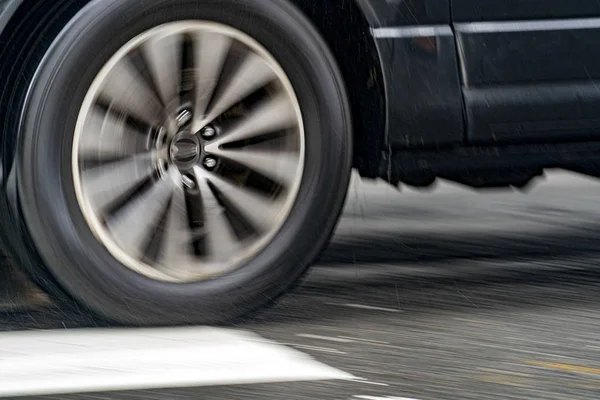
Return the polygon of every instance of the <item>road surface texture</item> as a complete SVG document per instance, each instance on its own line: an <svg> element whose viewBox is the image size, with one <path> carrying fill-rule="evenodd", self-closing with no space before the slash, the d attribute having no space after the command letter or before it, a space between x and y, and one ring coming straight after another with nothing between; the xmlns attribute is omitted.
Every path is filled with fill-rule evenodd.
<svg viewBox="0 0 600 400"><path fill-rule="evenodd" d="M464 399L600 399L600 182L559 172L525 192L501 190L483 194L442 182L434 191L396 190L382 183L354 182L349 192L347 207L333 242L299 289L283 298L277 306L241 324L222 328L194 327L160 330L105 330L106 324L84 313L63 312L30 287L24 285L17 271L4 267L5 280L13 282L0 290L4 311L0 315L0 395L30 394L26 399L153 399L370 400L417 399L421 400ZM77 371L78 355L88 364L118 363L125 377L119 386L114 378L97 378L106 371ZM31 395L37 393L52 393L44 381L56 384L55 392L96 391L85 394ZM187 339L187 354L172 343ZM68 359L73 363L57 372L51 369Z"/></svg>

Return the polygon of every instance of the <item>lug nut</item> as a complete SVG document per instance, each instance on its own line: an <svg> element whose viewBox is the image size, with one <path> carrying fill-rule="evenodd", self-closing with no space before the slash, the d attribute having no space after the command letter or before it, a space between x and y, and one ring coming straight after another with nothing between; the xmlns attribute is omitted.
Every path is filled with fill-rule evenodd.
<svg viewBox="0 0 600 400"><path fill-rule="evenodd" d="M217 161L215 158L211 157L206 157L203 162L203 164L206 169L211 170L216 167L217 163Z"/></svg>
<svg viewBox="0 0 600 400"><path fill-rule="evenodd" d="M209 139L213 138L216 134L216 131L214 127L210 126L206 126L200 131L200 135L205 139Z"/></svg>
<svg viewBox="0 0 600 400"><path fill-rule="evenodd" d="M196 185L195 184L194 180L189 177L185 175L182 176L182 181L183 185L187 187L189 189L194 189Z"/></svg>
<svg viewBox="0 0 600 400"><path fill-rule="evenodd" d="M185 109L180 111L176 117L176 122L178 127L182 127L189 123L192 117L192 113L189 109Z"/></svg>

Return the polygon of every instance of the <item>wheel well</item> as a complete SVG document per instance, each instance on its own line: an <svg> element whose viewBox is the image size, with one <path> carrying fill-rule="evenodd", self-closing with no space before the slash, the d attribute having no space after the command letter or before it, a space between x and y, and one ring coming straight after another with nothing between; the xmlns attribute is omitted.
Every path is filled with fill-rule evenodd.
<svg viewBox="0 0 600 400"><path fill-rule="evenodd" d="M364 15L354 1L332 2L309 0L291 0L304 12L322 34L338 62L349 93L354 127L354 165L364 177L378 177L384 142L385 120L385 100L381 67L377 50ZM4 121L1 129L3 133L2 154L12 154L6 147L15 145L13 132L18 128L18 114L25 100L26 90L38 64L55 37L68 22L89 0L28 0L21 5L0 37L0 43L5 44L0 51L0 60L9 61L0 64L0 82L11 82L0 88L0 121ZM12 163L10 159L2 159L3 170L7 171Z"/></svg>
<svg viewBox="0 0 600 400"><path fill-rule="evenodd" d="M367 21L355 0L338 2L307 0L292 0L311 20L323 36L335 56L346 84L351 104L354 133L354 166L362 176L372 178L379 177L385 139L385 122L386 110L383 75L378 52Z"/></svg>

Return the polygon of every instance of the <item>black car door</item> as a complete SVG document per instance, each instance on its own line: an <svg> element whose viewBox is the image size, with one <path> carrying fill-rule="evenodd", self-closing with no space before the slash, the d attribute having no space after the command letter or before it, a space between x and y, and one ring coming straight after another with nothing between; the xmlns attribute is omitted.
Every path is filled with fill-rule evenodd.
<svg viewBox="0 0 600 400"><path fill-rule="evenodd" d="M379 53L386 87L388 144L393 147L412 148L452 145L462 145L464 140L464 124L458 68L456 45L450 23L450 0L356 0L368 19Z"/></svg>
<svg viewBox="0 0 600 400"><path fill-rule="evenodd" d="M452 0L452 17L460 65L467 126L467 140L472 143L511 143L520 142L575 141L600 139L600 28L600 1L594 0Z"/></svg>

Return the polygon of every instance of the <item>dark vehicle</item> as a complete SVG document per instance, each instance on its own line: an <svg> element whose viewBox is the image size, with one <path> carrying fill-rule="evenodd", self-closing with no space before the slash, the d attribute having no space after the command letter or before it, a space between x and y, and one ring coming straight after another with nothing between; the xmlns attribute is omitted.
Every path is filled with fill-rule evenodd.
<svg viewBox="0 0 600 400"><path fill-rule="evenodd" d="M29 272L36 282L65 303L84 306L110 319L130 324L214 323L238 317L267 304L294 285L326 245L342 209L352 167L364 177L425 188L440 177L476 188L509 186L522 187L548 168L562 168L590 175L600 174L600 57L596 51L600 33L600 3L595 0L507 0L501 1L439 0L0 0L0 90L2 213L0 236L5 253Z"/></svg>

